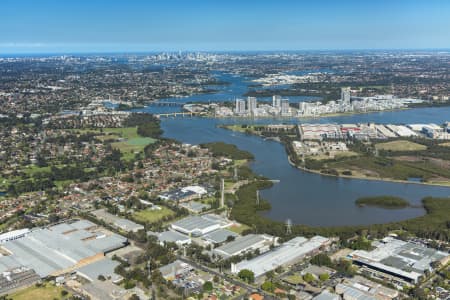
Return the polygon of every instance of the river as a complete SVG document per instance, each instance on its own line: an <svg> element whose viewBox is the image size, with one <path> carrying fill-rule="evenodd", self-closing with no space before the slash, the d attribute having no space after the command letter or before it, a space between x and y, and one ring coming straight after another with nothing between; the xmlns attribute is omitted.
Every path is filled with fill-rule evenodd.
<svg viewBox="0 0 450 300"><path fill-rule="evenodd" d="M355 200L361 196L392 195L402 197L414 204L420 204L420 200L425 196L450 197L450 188L409 183L396 183L379 181L338 178L309 173L298 169L290 165L283 145L277 142L219 128L218 125L240 123L246 124L291 123L307 122L312 123L320 122L347 123L369 122L384 123L442 123L450 118L450 107L434 107L432 108L419 108L393 112L384 112L310 119L284 119L280 120L266 119L237 119L188 118L162 119L162 127L166 137L173 138L185 143L194 144L217 141L221 141L234 144L241 149L251 152L256 159L249 165L255 173L280 181L271 188L261 192L262 197L271 203L272 209L264 215L275 220L284 221L290 218L293 223L314 226L361 225L399 221L423 215L425 211L421 208L387 209L371 207L359 207L354 204ZM229 95L235 92L233 85L224 86L223 96L217 96L217 101L230 100ZM140 110L151 112L175 108L148 107ZM240 96L243 90L238 83L239 90L234 96ZM192 101L196 100L191 97L183 100ZM202 99L206 101L206 95L201 95ZM304 100L297 98L298 102Z"/></svg>

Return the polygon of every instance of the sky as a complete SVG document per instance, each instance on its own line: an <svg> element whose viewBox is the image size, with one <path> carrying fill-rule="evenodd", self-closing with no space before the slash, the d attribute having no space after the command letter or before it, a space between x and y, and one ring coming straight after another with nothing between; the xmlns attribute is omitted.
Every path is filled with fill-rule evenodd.
<svg viewBox="0 0 450 300"><path fill-rule="evenodd" d="M0 0L0 53L55 53L106 52L195 51L228 51L313 50L392 49L450 49L450 0L313 0L309 1L295 0L160 0Z"/></svg>

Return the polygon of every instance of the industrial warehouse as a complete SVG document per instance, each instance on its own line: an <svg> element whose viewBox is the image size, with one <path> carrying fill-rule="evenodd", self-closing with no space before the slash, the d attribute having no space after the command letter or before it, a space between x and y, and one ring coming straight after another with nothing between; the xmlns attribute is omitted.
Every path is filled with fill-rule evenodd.
<svg viewBox="0 0 450 300"><path fill-rule="evenodd" d="M392 237L387 237L382 240L373 244L376 248L371 251L357 250L351 253L350 256L355 264L362 266L368 271L379 277L384 277L400 284L404 282L411 284L415 284L419 282L419 278L424 275L426 271L432 271L432 262L439 262L445 265L449 260L450 256L446 253L429 248L410 242L401 241Z"/></svg>
<svg viewBox="0 0 450 300"><path fill-rule="evenodd" d="M320 250L327 247L331 243L330 239L320 236L315 236L310 239L299 237L294 238L284 243L279 247L275 249L248 261L246 260L236 264L232 264L231 269L232 273L236 274L245 269L251 270L254 273L255 277L259 277L267 272L275 269L278 267L294 263L308 256L316 254Z"/></svg>
<svg viewBox="0 0 450 300"><path fill-rule="evenodd" d="M89 221L81 220L72 222L62 223L50 227L33 229L24 234L20 232L20 236L16 238L11 238L0 245L0 272L4 274L8 273L17 274L37 274L37 276L26 276L23 281L19 280L13 283L14 286L18 286L28 283L31 279L42 278L64 274L105 259L104 254L123 247L127 245L127 239L119 235L110 232L100 227ZM8 290L10 281L2 281L0 288L3 291Z"/></svg>
<svg viewBox="0 0 450 300"><path fill-rule="evenodd" d="M274 245L276 241L275 237L268 235L247 234L249 235L238 237L234 240L213 250L215 254L219 255L220 257L227 258L249 252L257 250L261 253L267 252L270 248L270 246Z"/></svg>
<svg viewBox="0 0 450 300"><path fill-rule="evenodd" d="M368 123L350 124L308 124L306 123L298 125L298 130L301 140L345 139L348 138L353 138L361 140L376 139L402 138L411 137L424 137L439 140L450 140L450 128L448 122L447 122L442 125L438 125L433 123L427 124L409 124L405 125L383 124Z"/></svg>
<svg viewBox="0 0 450 300"><path fill-rule="evenodd" d="M233 223L217 215L211 214L207 214L200 216L190 216L175 222L171 224L172 229L187 235L194 236L201 236L211 232L218 229L228 227Z"/></svg>

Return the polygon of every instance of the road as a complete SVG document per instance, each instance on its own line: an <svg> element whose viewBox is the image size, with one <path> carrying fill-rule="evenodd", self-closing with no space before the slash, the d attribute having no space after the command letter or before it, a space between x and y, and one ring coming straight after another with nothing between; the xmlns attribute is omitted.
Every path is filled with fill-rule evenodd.
<svg viewBox="0 0 450 300"><path fill-rule="evenodd" d="M275 300L280 299L275 297L274 296L254 287L254 286L247 284L236 279L230 276L225 273L222 273L215 270L207 267L196 262L191 260L190 258L182 256L176 256L179 260L191 265L196 268L213 275L215 275L221 278L250 292L255 291L253 290L258 290L258 292L264 296L264 299L273 300Z"/></svg>

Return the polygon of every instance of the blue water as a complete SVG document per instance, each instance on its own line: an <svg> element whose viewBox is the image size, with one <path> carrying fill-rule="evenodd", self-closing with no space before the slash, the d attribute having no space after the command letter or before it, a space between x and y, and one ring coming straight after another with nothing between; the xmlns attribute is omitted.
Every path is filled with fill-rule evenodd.
<svg viewBox="0 0 450 300"><path fill-rule="evenodd" d="M227 123L235 123L239 121L199 118L166 119L162 123L165 136L179 140L186 143L196 144L200 143L218 141L235 144L240 148L254 153L255 159L250 165L254 172L280 181L271 188L261 192L262 197L269 200L272 205L272 210L266 214L270 218L283 221L289 218L295 223L317 226L346 225L384 223L401 220L423 215L425 210L418 208L409 208L398 210L391 210L369 207L359 207L354 205L354 201L361 196L394 195L407 199L413 204L420 204L420 200L426 196L433 196L450 197L450 188L412 184L394 183L375 181L348 179L329 177L305 172L292 167L288 162L284 147L278 142L267 140L254 136L233 132L217 127L217 125ZM263 120L266 124L269 120ZM247 119L244 123L249 123Z"/></svg>
<svg viewBox="0 0 450 300"><path fill-rule="evenodd" d="M237 75L220 72L215 72L214 75L218 80L231 83L227 85L211 85L206 87L218 91L215 93L195 95L186 97L174 98L164 98L160 101L177 101L182 103L193 102L203 102L207 103L212 102L216 102L233 101L237 98L242 97L249 89L248 85L255 84L248 78ZM302 96L289 96L287 97L283 97L288 99L293 103L297 103L303 101L320 100L320 97ZM272 101L272 97L258 97L258 101ZM282 88L282 86L278 86L278 88ZM254 88L258 90L262 88ZM275 86L270 88L276 88Z"/></svg>
<svg viewBox="0 0 450 300"><path fill-rule="evenodd" d="M402 197L414 204L420 204L420 200L425 196L450 197L450 188L445 187L429 186L410 183L398 183L329 177L302 171L291 166L288 162L284 147L278 142L267 140L254 136L233 132L216 127L221 124L242 124L297 123L301 122L320 123L362 123L366 122L387 123L442 123L450 118L450 107L437 107L433 108L421 108L392 112L383 112L333 117L326 117L310 119L247 119L235 118L225 119L191 118L163 119L162 125L164 136L176 139L185 143L194 144L217 141L235 144L241 149L254 153L255 159L250 166L255 173L280 181L271 188L261 192L262 197L271 202L273 208L265 215L275 220L284 221L289 218L295 223L316 226L351 225L384 223L402 220L419 216L425 213L422 208L408 208L395 210L370 207L359 207L354 204L355 200L362 196L391 195ZM235 93L244 93L243 83L238 81L230 86L225 86L216 99L225 99ZM179 107L148 107L140 111L157 112L179 110ZM202 100L215 95L201 95Z"/></svg>

